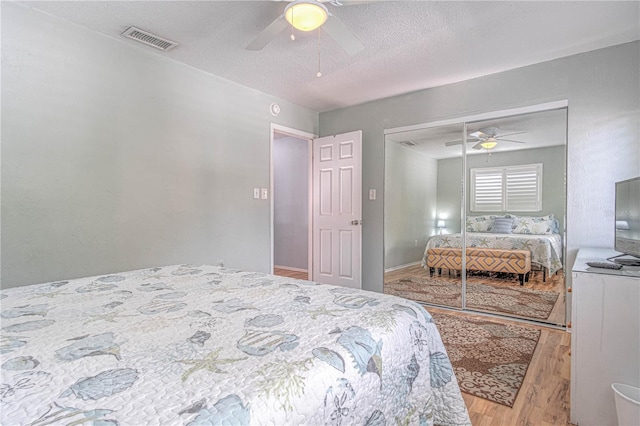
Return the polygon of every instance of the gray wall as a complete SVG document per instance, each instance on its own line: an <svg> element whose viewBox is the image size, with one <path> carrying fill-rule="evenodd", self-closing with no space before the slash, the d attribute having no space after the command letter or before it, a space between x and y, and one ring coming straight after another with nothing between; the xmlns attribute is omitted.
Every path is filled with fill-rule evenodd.
<svg viewBox="0 0 640 426"><path fill-rule="evenodd" d="M270 272L270 201L253 199L253 187L269 187L269 146L271 122L317 134L319 114L156 55L151 48L138 48L10 2L2 2L2 116L1 227L2 287L185 262L216 264L222 260L227 266ZM276 101L283 110L277 118L270 116L269 105Z"/></svg>
<svg viewBox="0 0 640 426"><path fill-rule="evenodd" d="M462 178L463 174L462 163L462 157L458 158L441 159L437 161L438 166L437 179L437 204L438 214L446 217L444 234L461 233L462 189Z"/></svg>
<svg viewBox="0 0 640 426"><path fill-rule="evenodd" d="M637 41L449 85L438 87L320 114L320 127L322 136L359 129L363 129L363 188L384 188L384 129L467 116L484 112L514 108L560 100L568 100L568 187L567 232L570 267L580 246L613 247L614 182L640 175L640 55L640 42ZM363 288L381 292L383 288L383 196L374 202L363 200Z"/></svg>
<svg viewBox="0 0 640 426"><path fill-rule="evenodd" d="M565 178L565 145L544 148L492 153L488 162L485 154L467 156L467 168L495 167L539 163L543 163L542 212L514 213L524 216L541 216L553 213L560 223L561 230L564 224L565 204L564 184ZM449 233L460 232L460 207L462 162L461 158L438 160L438 211L452 212L451 219L446 222ZM467 197L470 197L470 172L467 171ZM484 214L480 212L471 212L468 208L467 215L477 216ZM471 205L469 198L467 198L467 208Z"/></svg>
<svg viewBox="0 0 640 426"><path fill-rule="evenodd" d="M308 203L309 197L309 149L307 141L291 137L274 139L273 156L274 168L273 172L274 180L274 265L285 266L308 270L308 239L309 225L308 221L309 213Z"/></svg>
<svg viewBox="0 0 640 426"><path fill-rule="evenodd" d="M629 43L483 77L320 114L320 127L317 113L199 71L126 44L8 2L2 2L2 208L1 246L3 287L170 263L223 261L231 266L262 271L270 270L269 202L253 200L252 187L269 187L269 122L323 135L363 129L363 189L378 188L378 200L363 200L363 289L383 291L383 227L384 129L565 99L569 100L567 233L571 265L579 246L613 246L614 182L640 175L640 42ZM278 102L283 110L275 120L267 113L270 102Z"/></svg>
<svg viewBox="0 0 640 426"><path fill-rule="evenodd" d="M435 233L436 205L437 164L435 160L393 142L386 142L385 176L385 268L390 268L415 262L421 260L427 238Z"/></svg>

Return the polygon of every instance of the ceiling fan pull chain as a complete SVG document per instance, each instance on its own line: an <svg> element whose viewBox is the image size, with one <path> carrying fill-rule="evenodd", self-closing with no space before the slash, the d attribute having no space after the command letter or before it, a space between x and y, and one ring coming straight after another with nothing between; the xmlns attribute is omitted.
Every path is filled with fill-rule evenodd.
<svg viewBox="0 0 640 426"><path fill-rule="evenodd" d="M294 27L294 9L291 9L291 33L290 37L293 42L295 40Z"/></svg>
<svg viewBox="0 0 640 426"><path fill-rule="evenodd" d="M321 38L320 28L317 29L318 33L318 40L317 44L318 56L318 71L316 75L319 79L322 75L322 74L320 70L320 36Z"/></svg>

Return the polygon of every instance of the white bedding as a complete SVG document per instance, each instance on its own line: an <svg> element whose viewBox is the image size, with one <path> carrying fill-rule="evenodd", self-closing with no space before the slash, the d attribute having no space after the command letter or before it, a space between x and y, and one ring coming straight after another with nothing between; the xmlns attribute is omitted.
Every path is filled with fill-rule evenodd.
<svg viewBox="0 0 640 426"><path fill-rule="evenodd" d="M8 289L1 292L2 411L0 419L3 425L109 425L308 424L359 425L410 424L471 424L446 352L432 318L420 305L397 297L272 276L213 267L181 265Z"/></svg>

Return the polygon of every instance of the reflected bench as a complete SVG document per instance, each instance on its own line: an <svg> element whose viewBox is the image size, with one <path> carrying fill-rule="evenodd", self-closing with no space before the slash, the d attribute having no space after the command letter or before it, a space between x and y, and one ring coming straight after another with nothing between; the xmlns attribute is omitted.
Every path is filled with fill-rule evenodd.
<svg viewBox="0 0 640 426"><path fill-rule="evenodd" d="M520 285L523 285L526 280L528 282L531 266L531 253L527 250L509 250L469 247L466 250L466 270L508 273L518 274ZM430 277L434 275L437 268L440 275L442 269L461 271L462 267L462 256L460 248L450 248L439 247L427 249L427 266L430 272Z"/></svg>

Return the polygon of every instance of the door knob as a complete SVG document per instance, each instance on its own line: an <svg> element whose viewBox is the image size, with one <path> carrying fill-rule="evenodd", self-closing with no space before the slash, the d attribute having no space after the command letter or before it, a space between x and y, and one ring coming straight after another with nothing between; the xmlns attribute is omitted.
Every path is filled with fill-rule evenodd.
<svg viewBox="0 0 640 426"><path fill-rule="evenodd" d="M351 223L353 225L360 225L362 224L362 220L352 220Z"/></svg>

